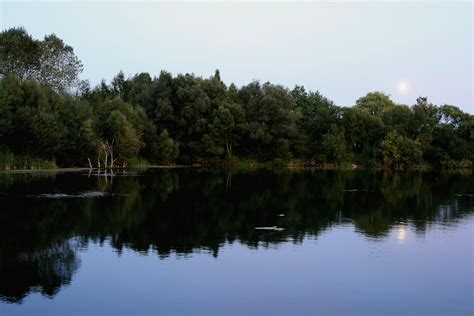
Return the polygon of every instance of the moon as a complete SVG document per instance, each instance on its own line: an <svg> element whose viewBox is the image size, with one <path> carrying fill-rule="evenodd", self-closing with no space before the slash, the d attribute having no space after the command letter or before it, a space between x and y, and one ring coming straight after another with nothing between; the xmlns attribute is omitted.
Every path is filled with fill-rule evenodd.
<svg viewBox="0 0 474 316"><path fill-rule="evenodd" d="M403 80L400 80L397 85L397 89L400 94L406 94L408 92L409 88L409 83L407 81Z"/></svg>

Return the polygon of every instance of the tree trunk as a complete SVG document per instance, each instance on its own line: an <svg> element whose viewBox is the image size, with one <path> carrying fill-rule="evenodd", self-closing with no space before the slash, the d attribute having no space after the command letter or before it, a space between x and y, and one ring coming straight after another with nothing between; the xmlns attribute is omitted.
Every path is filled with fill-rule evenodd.
<svg viewBox="0 0 474 316"><path fill-rule="evenodd" d="M111 157L110 164L110 168L113 169L114 160L113 155L113 150L111 150L110 153Z"/></svg>
<svg viewBox="0 0 474 316"><path fill-rule="evenodd" d="M232 158L232 143L231 143L227 141L226 144L226 148L228 160L230 162Z"/></svg>
<svg viewBox="0 0 474 316"><path fill-rule="evenodd" d="M112 142L109 146L108 144L108 149L110 153L111 159L110 164L110 168L113 169L113 166L115 161L113 157L113 150L114 140L115 140L113 137Z"/></svg>
<svg viewBox="0 0 474 316"><path fill-rule="evenodd" d="M108 153L107 150L105 153L104 166L106 170L108 166L107 162L108 164Z"/></svg>

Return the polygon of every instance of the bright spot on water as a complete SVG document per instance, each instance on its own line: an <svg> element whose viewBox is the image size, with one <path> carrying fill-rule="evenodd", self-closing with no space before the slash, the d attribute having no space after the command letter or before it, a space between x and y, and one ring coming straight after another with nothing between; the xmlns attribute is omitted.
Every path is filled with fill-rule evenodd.
<svg viewBox="0 0 474 316"><path fill-rule="evenodd" d="M398 241L402 244L405 242L406 236L406 227L403 226L399 226L398 230L398 234L397 237Z"/></svg>

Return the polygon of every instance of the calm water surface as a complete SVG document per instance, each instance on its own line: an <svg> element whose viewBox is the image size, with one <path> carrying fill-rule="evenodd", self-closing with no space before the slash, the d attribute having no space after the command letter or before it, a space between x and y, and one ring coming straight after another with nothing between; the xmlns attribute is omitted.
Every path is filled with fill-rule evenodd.
<svg viewBox="0 0 474 316"><path fill-rule="evenodd" d="M181 169L173 170L153 169L116 174L112 176L82 173L30 174L0 174L0 315L327 315L470 315L474 314L474 177L471 173L391 173L360 171L259 170L254 171L199 170Z"/></svg>

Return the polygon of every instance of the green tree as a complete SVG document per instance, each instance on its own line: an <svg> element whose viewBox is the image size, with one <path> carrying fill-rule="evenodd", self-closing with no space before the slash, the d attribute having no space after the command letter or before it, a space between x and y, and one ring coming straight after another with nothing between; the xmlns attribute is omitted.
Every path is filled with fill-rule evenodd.
<svg viewBox="0 0 474 316"><path fill-rule="evenodd" d="M323 156L323 160L329 162L334 162L336 163L341 162L344 160L346 153L345 143L344 130L340 128L334 124L327 133L323 135L322 139L321 148L321 152Z"/></svg>
<svg viewBox="0 0 474 316"><path fill-rule="evenodd" d="M242 132L242 125L244 122L244 112L241 106L235 103L225 103L219 106L215 111L209 125L209 134L204 135L204 142L207 146L208 152L215 155L220 156L224 153L226 154L228 162L232 160L234 150L237 142Z"/></svg>
<svg viewBox="0 0 474 316"><path fill-rule="evenodd" d="M403 168L421 163L422 159L422 152L419 145L416 141L402 135L396 131L391 131L381 143L381 147L383 151L384 157L384 164L389 167Z"/></svg>
<svg viewBox="0 0 474 316"><path fill-rule="evenodd" d="M289 159L293 157L291 150L292 142L298 137L298 130L297 123L301 114L288 90L281 86L265 83L262 87L258 82L254 82L243 88L240 92L244 101L246 113L246 122L244 126L246 136L248 140L247 146L247 152L252 155L264 160L283 159Z"/></svg>
<svg viewBox="0 0 474 316"><path fill-rule="evenodd" d="M113 150L117 159L125 160L126 161L137 157L140 149L144 145L141 141L140 137L134 129L130 122L127 119L124 114L117 110L113 110L110 114L106 122L107 141L109 139L110 144L114 144Z"/></svg>
<svg viewBox="0 0 474 316"><path fill-rule="evenodd" d="M318 92L306 92L303 86L296 86L291 93L298 107L301 111L302 115L298 123L303 138L309 152L309 157L318 161L327 161L327 156L328 152L323 143L325 137L332 138L330 130L338 129L337 126L340 125L340 109L333 102L322 95ZM325 140L327 145L329 140ZM339 144L343 146L344 144Z"/></svg>
<svg viewBox="0 0 474 316"><path fill-rule="evenodd" d="M24 28L12 28L0 33L0 75L4 76L8 74L16 75L21 81L34 79L57 90L62 90L70 87L78 83L78 75L82 72L83 66L81 62L75 54L72 47L64 43L62 39L53 34L45 36L42 41L35 40L28 34Z"/></svg>
<svg viewBox="0 0 474 316"><path fill-rule="evenodd" d="M0 75L5 76L9 74L14 74L22 81L34 78L37 75L39 67L39 62L41 55L41 51L39 43L31 37L24 28L11 28L0 33Z"/></svg>
<svg viewBox="0 0 474 316"><path fill-rule="evenodd" d="M160 134L157 140L156 147L157 147L155 155L155 161L159 163L163 163L167 164L171 163L175 161L179 155L179 146L173 140L169 135L165 128Z"/></svg>
<svg viewBox="0 0 474 316"><path fill-rule="evenodd" d="M356 107L366 111L373 116L379 116L385 111L393 107L395 104L388 95L382 92L377 91L375 92L369 92L366 96L359 98L356 102Z"/></svg>
<svg viewBox="0 0 474 316"><path fill-rule="evenodd" d="M344 128L348 154L351 154L350 160L362 164L377 164L381 162L383 157L380 147L380 143L386 135L385 127L381 118L373 115L366 111L357 107L345 108L342 115L342 124Z"/></svg>
<svg viewBox="0 0 474 316"><path fill-rule="evenodd" d="M78 83L78 75L83 71L83 66L81 62L75 54L72 47L65 44L63 40L59 38L54 34L52 34L44 37L44 40L39 42L39 45L41 52L39 63L39 76L35 79L58 90L65 89Z"/></svg>

